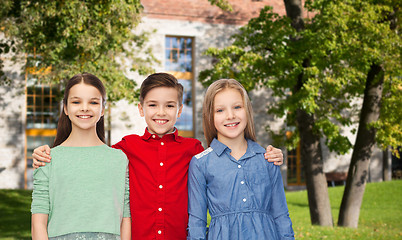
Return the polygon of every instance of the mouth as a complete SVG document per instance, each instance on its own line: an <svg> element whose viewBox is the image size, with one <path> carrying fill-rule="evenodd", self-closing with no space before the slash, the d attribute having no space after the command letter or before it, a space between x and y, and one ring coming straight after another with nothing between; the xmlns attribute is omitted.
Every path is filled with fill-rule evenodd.
<svg viewBox="0 0 402 240"><path fill-rule="evenodd" d="M77 115L78 118L83 119L88 119L93 117L89 115L88 115Z"/></svg>
<svg viewBox="0 0 402 240"><path fill-rule="evenodd" d="M156 123L162 125L168 122L168 120L165 120L157 119L153 121Z"/></svg>
<svg viewBox="0 0 402 240"><path fill-rule="evenodd" d="M228 127L234 127L240 124L240 122L235 122L237 123L232 123L226 124L223 126Z"/></svg>

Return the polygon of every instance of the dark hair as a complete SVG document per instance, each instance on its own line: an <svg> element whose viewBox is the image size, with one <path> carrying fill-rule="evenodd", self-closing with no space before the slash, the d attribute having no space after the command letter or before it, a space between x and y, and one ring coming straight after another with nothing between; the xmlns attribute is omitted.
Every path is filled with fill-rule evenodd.
<svg viewBox="0 0 402 240"><path fill-rule="evenodd" d="M159 87L164 87L173 88L177 90L178 94L179 106L183 105L182 104L183 96L183 87L174 76L168 73L156 73L149 75L142 83L140 89L140 103L143 104L143 102L147 93L153 89Z"/></svg>
<svg viewBox="0 0 402 240"><path fill-rule="evenodd" d="M64 106L67 106L67 102L70 90L74 85L82 83L93 86L93 87L97 88L102 96L102 106L105 107L106 103L106 91L104 86L100 79L94 75L89 73L84 73L75 75L70 79L69 79L66 85L63 100L63 108L61 111L60 116L58 122L57 132L53 147L58 146L66 140L70 134L72 130L71 120L67 116L64 111ZM98 136L101 141L105 143L104 118L102 115L100 119L96 125L96 131Z"/></svg>

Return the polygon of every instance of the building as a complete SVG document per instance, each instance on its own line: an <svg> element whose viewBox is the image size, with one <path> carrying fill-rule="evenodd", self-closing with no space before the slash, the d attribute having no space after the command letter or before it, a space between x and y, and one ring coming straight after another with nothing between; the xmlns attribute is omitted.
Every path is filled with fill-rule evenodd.
<svg viewBox="0 0 402 240"><path fill-rule="evenodd" d="M223 47L230 44L230 36L237 31L239 27L247 23L250 18L258 16L259 10L266 5L273 6L274 11L280 14L285 14L284 0L229 0L235 10L231 13L227 13L210 4L207 0L141 0L144 7L144 16L141 23L135 31L153 31L149 43L152 47L155 55L162 64L154 66L156 72L169 72L175 75L185 87L183 113L177 124L180 134L184 136L197 138L203 141L201 111L204 89L197 80L199 72L209 67L212 63L211 59L201 54L209 47ZM35 147L45 144L51 145L54 138L57 118L60 106L55 97L60 88L43 85L33 85L31 80L35 77L32 73L19 73L19 67L12 64L8 60L10 56L5 56L5 69L8 75L13 81L8 85L0 86L0 188L32 188L32 162L31 153ZM118 141L127 134L143 134L145 127L145 122L139 115L136 105L122 101L110 110L111 123L109 139L112 144ZM282 119L276 119L266 114L266 103L273 101L268 91L258 90L250 93L254 108L258 142L263 146L267 146L271 141L269 136L264 129L268 124L274 129L280 129L284 123ZM283 148L288 163L282 167L285 185L292 186L303 185L303 174L299 150L288 152ZM350 161L350 155L338 156L330 152L324 146L325 166L324 172L346 172ZM382 180L382 153L377 150L373 157L370 169L370 180L377 181ZM145 77L134 74L127 71L126 75L140 84ZM352 143L355 136L351 135ZM25 63L23 58L20 63Z"/></svg>

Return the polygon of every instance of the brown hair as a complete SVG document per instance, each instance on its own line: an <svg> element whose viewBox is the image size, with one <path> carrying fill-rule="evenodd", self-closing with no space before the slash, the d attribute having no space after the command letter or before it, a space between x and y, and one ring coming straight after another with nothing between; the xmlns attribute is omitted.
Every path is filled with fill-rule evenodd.
<svg viewBox="0 0 402 240"><path fill-rule="evenodd" d="M245 108L247 115L247 124L245 130L245 138L250 139L256 142L255 130L254 126L253 113L251 102L246 91L242 85L237 81L233 79L220 79L211 84L208 88L205 94L203 105L203 123L204 135L209 147L213 139L217 137L217 131L214 124L214 110L215 96L220 92L226 89L233 89L238 90L242 97Z"/></svg>
<svg viewBox="0 0 402 240"><path fill-rule="evenodd" d="M104 86L100 79L94 75L89 73L84 73L80 74L75 74L67 83L65 89L63 100L63 109L60 114L59 120L58 121L57 134L54 142L53 147L58 146L66 140L70 134L72 130L71 121L65 113L64 110L64 106L67 106L67 102L70 90L74 85L82 83L93 86L93 87L97 88L102 96L102 106L105 107L106 103L106 91ZM104 118L102 115L100 119L96 125L96 131L98 136L101 141L105 143Z"/></svg>
<svg viewBox="0 0 402 240"><path fill-rule="evenodd" d="M161 87L165 87L172 88L176 89L178 93L179 106L183 105L182 104L183 98L183 87L174 76L168 73L156 73L149 75L142 83L140 89L140 103L143 104L144 99L148 92L155 88Z"/></svg>

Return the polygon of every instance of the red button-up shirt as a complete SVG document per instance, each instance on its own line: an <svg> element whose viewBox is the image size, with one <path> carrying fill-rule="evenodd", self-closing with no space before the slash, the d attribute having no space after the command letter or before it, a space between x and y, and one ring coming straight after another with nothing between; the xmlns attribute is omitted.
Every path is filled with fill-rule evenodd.
<svg viewBox="0 0 402 240"><path fill-rule="evenodd" d="M175 240L186 239L186 231L188 220L188 214L187 210L188 202L188 193L187 184L189 163L192 157L204 150L199 140L189 138L185 138L178 136L177 129L173 134L168 134L160 138L156 134L151 134L146 130L144 136L132 135L126 136L119 142L112 147L119 149L125 152L129 160L130 200L130 204L132 224L132 240L139 240L159 239L170 240Z"/></svg>

